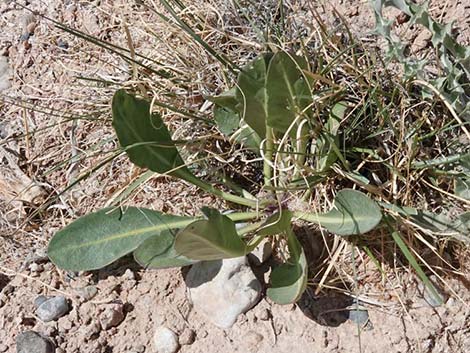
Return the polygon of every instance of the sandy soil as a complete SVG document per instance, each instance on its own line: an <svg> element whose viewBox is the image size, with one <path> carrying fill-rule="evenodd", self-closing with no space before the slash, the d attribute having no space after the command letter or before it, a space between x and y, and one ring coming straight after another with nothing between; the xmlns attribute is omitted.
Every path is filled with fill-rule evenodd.
<svg viewBox="0 0 470 353"><path fill-rule="evenodd" d="M433 308L426 303L416 279L407 269L391 270L386 282L371 268L360 269L360 294L367 299L363 304L369 312L369 322L361 327L347 318L352 302L351 298L333 291L325 291L316 296L310 289L298 305L279 306L263 299L229 330L217 329L196 313L187 299L183 270L144 271L128 259L100 271L76 274L62 272L46 260L45 249L52 234L76 217L101 207L121 188L131 183L141 173L121 157L100 169L84 183L56 198L50 208L34 214L43 200L56 196L85 171L97 164L105 156L92 154L95 147L110 152L116 147L109 121L67 120L72 115L92 114L94 118L108 119L109 99L114 88L104 88L90 81L77 80L77 76L94 77L119 82L132 79L132 70L121 59L54 27L50 21L36 17L8 2L1 2L0 7L0 53L7 58L13 72L10 88L2 92L4 101L0 101L0 140L30 131L38 131L28 139L10 140L1 147L5 156L0 167L23 182L16 189L10 188L0 196L0 352L15 352L15 338L19 332L32 329L50 337L57 346L57 352L153 352L152 338L155 327L163 324L175 331L182 341L181 352L383 352L470 352L469 268L461 268L467 283L448 277L449 288L443 290L454 293L443 306ZM127 43L121 20L130 24L135 48L150 55L157 50L147 29L158 29L158 22L152 14L135 8L131 11L127 1L82 1L32 0L28 6L51 18L115 43ZM163 178L153 178L127 203L179 214L195 214L201 205L215 201L180 183ZM464 1L431 1L432 13L446 21L455 20L459 41L470 45L470 6ZM351 27L359 37L370 41L373 18L367 1L339 0L333 2L341 14L351 21ZM55 322L43 323L34 314L34 300L39 294L67 296L71 309L69 314ZM104 330L99 323L106 310L117 307L123 310L126 318L116 327ZM404 37L411 44L425 40L419 29L411 28ZM80 297L81 289L91 284L98 289L96 296L86 301ZM330 7L324 9L319 6L317 11L333 26L335 21ZM169 32L169 39L176 43L182 39ZM22 190L31 181L35 182L35 189ZM87 159L75 160L83 151L87 151ZM57 163L69 158L69 162L58 168ZM23 202L10 202L12 194ZM416 53L423 49L415 44ZM194 334L195 340L185 339Z"/></svg>

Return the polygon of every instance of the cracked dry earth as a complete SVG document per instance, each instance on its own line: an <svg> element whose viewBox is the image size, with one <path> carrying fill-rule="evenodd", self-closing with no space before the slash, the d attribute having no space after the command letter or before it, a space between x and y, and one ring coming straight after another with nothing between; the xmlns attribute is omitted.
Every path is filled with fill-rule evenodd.
<svg viewBox="0 0 470 353"><path fill-rule="evenodd" d="M138 353L159 351L154 342L155 329L164 326L176 334L177 348L181 353L252 352L306 352L410 352L470 352L470 293L464 282L448 278L449 286L461 299L448 298L443 306L432 306L424 298L416 279L411 275L404 276L399 287L383 289L377 279L367 283L367 275L358 290L367 298L360 305L369 312L366 320L352 320L352 298L333 292L323 292L316 296L310 289L297 305L279 306L262 297L252 309L241 315L231 329L220 329L195 310L188 299L185 281L186 269L147 271L137 266L127 258L105 269L88 273L68 273L59 270L48 261L44 253L47 241L54 232L75 217L105 205L104 197L96 190L102 187L107 190L114 187L113 182L125 182L130 176L117 176L110 182L102 183L112 171L110 167L91 179L83 189L64 196L64 206L54 213L12 235L12 240L1 236L0 311L0 352L17 352L16 341L21 332L34 331L49 339L57 352ZM59 109L75 109L78 104L97 97L100 91L74 84L75 73L98 73L104 77L115 77L119 74L100 64L93 55L81 56L80 41L66 35L48 23L31 19L25 11L4 0L0 5L0 51L10 67L9 77L11 84L5 84L3 94L21 98L33 97ZM85 1L33 0L28 2L33 9L44 11L46 15L96 34L123 38L122 30L113 26L113 10L121 14L127 1ZM171 200L183 189L176 183L163 180L152 185L158 194L154 199L135 199L134 203L149 207L191 213L208 200L197 199L198 195L192 192L184 197L194 199L194 205L174 205ZM462 41L469 43L469 6L462 1L432 1L436 14L445 10L444 19L456 19ZM337 1L332 2L345 17L349 18L358 33L365 33L372 25L372 17L366 1ZM66 297L68 310L59 318L45 323L38 316L34 303L40 295ZM0 138L24 131L22 107L0 106ZM70 128L54 130L57 136L39 136L32 142L41 154L51 146L68 145ZM2 233L8 231L7 222L17 226L29 211L21 204L2 203L6 216L2 223ZM67 175L53 173L42 179L30 198L40 197L47 190L67 186ZM49 162L38 157L33 169L23 167L21 171L12 174L31 180L45 168L50 167ZM49 117L39 114L27 117L35 127L46 127ZM85 140L94 138L86 126L78 126L78 138ZM25 154L25 146L10 144L9 149ZM99 131L96 139L110 138L111 132ZM36 27L30 39L22 37L31 27ZM264 282L263 270L253 266L260 280ZM137 48L147 49L145 41L136 40ZM410 41L426 39L415 32ZM18 155L8 157L21 165ZM462 270L469 281L469 268ZM147 15L138 13L134 20ZM46 346L42 352L54 351ZM322 12L327 19L331 13Z"/></svg>

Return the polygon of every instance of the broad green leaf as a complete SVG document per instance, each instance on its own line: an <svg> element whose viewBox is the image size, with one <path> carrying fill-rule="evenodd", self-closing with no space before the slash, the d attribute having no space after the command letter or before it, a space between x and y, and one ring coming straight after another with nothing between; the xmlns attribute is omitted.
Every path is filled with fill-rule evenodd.
<svg viewBox="0 0 470 353"><path fill-rule="evenodd" d="M288 210L282 210L282 212L278 212L269 217L265 222L260 228L257 234L263 236L280 234L285 232L291 229L292 212Z"/></svg>
<svg viewBox="0 0 470 353"><path fill-rule="evenodd" d="M223 107L216 106L214 109L214 118L219 129L224 135L228 136L232 135L234 131L238 129L240 124L240 119L237 112L231 110Z"/></svg>
<svg viewBox="0 0 470 353"><path fill-rule="evenodd" d="M206 99L212 102L217 106L233 111L237 111L237 106L238 102L237 97L237 89L238 88L234 87L230 89L217 96L206 97L208 98Z"/></svg>
<svg viewBox="0 0 470 353"><path fill-rule="evenodd" d="M209 100L215 103L214 116L216 123L220 131L227 136L232 137L237 142L244 146L253 150L254 152L259 153L259 148L261 139L257 133L244 121L240 121L240 112L237 110L243 105L238 102L236 97L238 88L235 87L216 97L208 97Z"/></svg>
<svg viewBox="0 0 470 353"><path fill-rule="evenodd" d="M295 236L292 231L288 239L288 243L290 254L290 258L288 262L277 267L272 271L270 279L270 287L267 291L267 294L270 299L279 304L285 304L294 303L299 300L306 288L308 275L308 269L306 257L303 249Z"/></svg>
<svg viewBox="0 0 470 353"><path fill-rule="evenodd" d="M309 84L302 74L302 70L307 69L308 65L304 58L299 57L283 52L278 52L273 57L270 62L266 79L267 109L267 124L274 129L282 133L286 132L289 127L300 114L306 114L302 111L312 102ZM290 130L292 134L296 133L297 127Z"/></svg>
<svg viewBox="0 0 470 353"><path fill-rule="evenodd" d="M171 231L165 230L161 234L147 238L134 252L134 260L142 266L146 268L158 269L165 268L188 266L196 262L185 257L177 253L174 247L175 238Z"/></svg>
<svg viewBox="0 0 470 353"><path fill-rule="evenodd" d="M272 53L267 53L258 57L243 68L238 77L238 85L237 96L239 116L257 133L260 138L264 138L266 134L267 102L266 89L266 77L268 65L272 57Z"/></svg>
<svg viewBox="0 0 470 353"><path fill-rule="evenodd" d="M148 168L154 172L165 173L188 180L194 178L190 171L185 167L182 159L172 140L171 136L160 115L156 113L150 114L150 105L147 101L137 98L123 90L119 90L115 93L112 104L113 120L113 125L120 143L122 147L126 148L126 152L132 162L138 166L144 168Z"/></svg>
<svg viewBox="0 0 470 353"><path fill-rule="evenodd" d="M104 209L84 216L73 222L54 235L49 244L48 255L52 262L62 269L74 271L81 271L99 269L113 262L123 256L133 251L146 239L153 236L159 236L164 231L184 227L192 222L193 218L182 217L163 214L159 212L142 208L130 207L122 211L118 209Z"/></svg>
<svg viewBox="0 0 470 353"><path fill-rule="evenodd" d="M261 142L261 138L259 136L250 126L243 122L241 124L241 128L238 135L234 136L234 140L250 149L256 153L259 154L259 150Z"/></svg>
<svg viewBox="0 0 470 353"><path fill-rule="evenodd" d="M315 215L309 219L316 220L319 224L335 234L344 236L365 233L375 228L380 223L382 216L381 210L377 204L366 195L358 191L350 189L342 189L337 195L334 201L334 208L325 214Z"/></svg>
<svg viewBox="0 0 470 353"><path fill-rule="evenodd" d="M214 209L204 208L203 211L208 219L196 221L190 224L185 228L178 232L175 242L175 246L176 252L190 259L199 260L216 260L220 259L238 257L246 254L248 249L246 245L239 236L236 231L235 223L226 216Z"/></svg>

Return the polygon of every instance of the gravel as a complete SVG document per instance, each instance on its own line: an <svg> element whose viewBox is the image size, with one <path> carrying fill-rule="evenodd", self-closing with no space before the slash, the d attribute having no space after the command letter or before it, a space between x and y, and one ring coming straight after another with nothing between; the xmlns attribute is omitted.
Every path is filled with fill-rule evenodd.
<svg viewBox="0 0 470 353"><path fill-rule="evenodd" d="M58 296L49 298L44 301L44 298L38 299L44 296L39 296L41 297L36 298L35 303L41 304L37 307L36 314L42 321L47 322L56 320L65 315L69 311L69 307L66 298L62 296Z"/></svg>
<svg viewBox="0 0 470 353"><path fill-rule="evenodd" d="M53 353L55 349L51 341L47 338L34 331L26 331L19 334L16 339L16 345L17 353Z"/></svg>

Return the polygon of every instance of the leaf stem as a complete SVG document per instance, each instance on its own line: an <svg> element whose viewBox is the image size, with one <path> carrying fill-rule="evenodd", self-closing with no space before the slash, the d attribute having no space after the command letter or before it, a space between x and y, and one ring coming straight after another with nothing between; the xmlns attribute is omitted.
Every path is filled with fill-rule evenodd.
<svg viewBox="0 0 470 353"><path fill-rule="evenodd" d="M259 218L260 214L261 213L257 212L253 211L254 212L241 212L225 214L225 215L233 221L235 222L239 221L243 221L256 219ZM241 228L244 229L246 228Z"/></svg>
<svg viewBox="0 0 470 353"><path fill-rule="evenodd" d="M271 127L266 124L266 148L263 161L263 168L264 182L265 186L271 186L272 171L271 164L273 154L274 146L273 135L273 131L272 127Z"/></svg>
<svg viewBox="0 0 470 353"><path fill-rule="evenodd" d="M244 197L231 194L220 190L216 188L212 185L201 180L189 173L184 175L184 180L188 181L198 187L207 192L223 199L229 202L232 202L240 205L245 206L256 209L260 208L264 208L267 204L267 200L262 201L256 200L251 200ZM178 175L181 177L183 175Z"/></svg>

